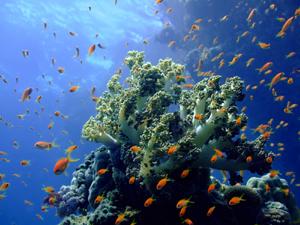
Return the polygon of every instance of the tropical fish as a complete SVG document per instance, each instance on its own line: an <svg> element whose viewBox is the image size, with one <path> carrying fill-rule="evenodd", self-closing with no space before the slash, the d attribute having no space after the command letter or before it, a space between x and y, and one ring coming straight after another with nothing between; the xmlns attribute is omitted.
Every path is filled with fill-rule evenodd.
<svg viewBox="0 0 300 225"><path fill-rule="evenodd" d="M280 72L278 73L272 78L271 82L267 85L269 88L270 89L272 89L274 86L275 85L279 82L284 75L285 75L284 72Z"/></svg>
<svg viewBox="0 0 300 225"><path fill-rule="evenodd" d="M79 147L76 145L72 145L70 146L66 149L66 153L70 153L77 149Z"/></svg>
<svg viewBox="0 0 300 225"><path fill-rule="evenodd" d="M260 42L258 42L258 46L262 49L269 49L271 45L270 43Z"/></svg>
<svg viewBox="0 0 300 225"><path fill-rule="evenodd" d="M23 102L28 99L30 99L30 96L33 90L30 86L29 88L26 88L23 92L22 96L21 97L21 101Z"/></svg>
<svg viewBox="0 0 300 225"><path fill-rule="evenodd" d="M181 178L185 178L189 175L190 171L190 169L187 169L183 170L180 176Z"/></svg>
<svg viewBox="0 0 300 225"><path fill-rule="evenodd" d="M91 56L94 52L96 48L96 46L97 45L93 44L88 48L88 55Z"/></svg>
<svg viewBox="0 0 300 225"><path fill-rule="evenodd" d="M30 161L28 160L21 160L20 163L20 165L25 166L30 165Z"/></svg>
<svg viewBox="0 0 300 225"><path fill-rule="evenodd" d="M74 92L78 90L80 86L78 86L74 85L76 86L71 86L69 90L69 92L73 93Z"/></svg>
<svg viewBox="0 0 300 225"><path fill-rule="evenodd" d="M104 198L104 195L97 195L97 196L94 201L94 204L100 204Z"/></svg>
<svg viewBox="0 0 300 225"><path fill-rule="evenodd" d="M49 150L53 147L60 147L53 141L54 142L41 141L37 141L34 145L36 148Z"/></svg>
<svg viewBox="0 0 300 225"><path fill-rule="evenodd" d="M53 169L53 171L56 175L60 175L61 174L65 171L69 164L69 163L76 162L80 159L72 159L71 157L71 153L69 153L68 152L67 157L62 158L57 161Z"/></svg>
<svg viewBox="0 0 300 225"><path fill-rule="evenodd" d="M260 73L267 70L272 66L273 66L273 62L268 62L264 64L261 68L257 68L257 69L259 72Z"/></svg>
<svg viewBox="0 0 300 225"><path fill-rule="evenodd" d="M187 199L185 198L181 199L177 202L176 207L177 208L179 209L180 207L180 209L187 206L189 205L187 204L194 203L190 201L191 197Z"/></svg>
<svg viewBox="0 0 300 225"><path fill-rule="evenodd" d="M102 168L98 170L97 173L98 175L102 175L106 174L109 170L105 168Z"/></svg>
<svg viewBox="0 0 300 225"><path fill-rule="evenodd" d="M57 68L57 70L60 74L64 73L65 70L64 67L60 66Z"/></svg>
<svg viewBox="0 0 300 225"><path fill-rule="evenodd" d="M187 218L181 223L183 223L187 225L193 225L194 224L191 219Z"/></svg>
<svg viewBox="0 0 300 225"><path fill-rule="evenodd" d="M243 196L242 194L240 197L236 196L232 197L228 203L230 206L236 205L240 203L242 201L247 201L241 197L244 197Z"/></svg>
<svg viewBox="0 0 300 225"><path fill-rule="evenodd" d="M156 186L156 189L159 190L160 190L166 186L168 181L170 181L167 177L167 176L163 178L159 180L159 181Z"/></svg>
<svg viewBox="0 0 300 225"><path fill-rule="evenodd" d="M149 199L148 197L144 203L144 207L148 207L152 205L155 200L153 197L149 197Z"/></svg>
<svg viewBox="0 0 300 225"><path fill-rule="evenodd" d="M217 206L213 206L209 208L206 215L209 217L210 216L211 216L214 211L216 207Z"/></svg>
<svg viewBox="0 0 300 225"><path fill-rule="evenodd" d="M253 19L254 15L255 17L256 9L255 8L251 10L247 18L248 23L251 23Z"/></svg>
<svg viewBox="0 0 300 225"><path fill-rule="evenodd" d="M283 25L281 29L277 35L275 36L277 37L281 37L282 39L285 35L286 31L290 26L295 18L293 15L292 17L291 17L287 20L286 21Z"/></svg>

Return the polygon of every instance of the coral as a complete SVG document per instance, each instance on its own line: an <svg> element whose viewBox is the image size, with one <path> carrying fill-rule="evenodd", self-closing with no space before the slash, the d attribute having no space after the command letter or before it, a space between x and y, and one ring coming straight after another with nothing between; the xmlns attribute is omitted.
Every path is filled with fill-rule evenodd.
<svg viewBox="0 0 300 225"><path fill-rule="evenodd" d="M259 178L254 177L250 178L247 182L247 185L257 191L261 195L265 202L279 202L286 206L288 210L288 211L291 215L292 219L297 219L299 216L299 214L294 194L290 191L288 183L286 180L281 178L277 175L274 177L270 176L270 174L267 174Z"/></svg>
<svg viewBox="0 0 300 225"><path fill-rule="evenodd" d="M249 209L248 216L253 223L262 206L259 194L245 186L224 186L209 176L212 168L229 172L231 185L241 182L241 178L235 171L246 170L259 174L267 173L272 166L266 158L273 158L273 154L264 150L264 145L267 140L262 134L252 141L239 137L240 130L247 124L247 116L237 109L237 102L243 100L243 81L238 77L227 78L224 83L220 84L221 76L213 76L202 80L194 85L186 83L183 66L175 63L170 59L160 60L156 66L144 61L144 53L131 51L124 62L130 68L130 75L126 80L126 87L122 86L119 81L121 73L114 74L108 84L108 90L101 97L97 98L97 115L90 118L83 127L82 136L90 141L98 142L105 145L95 151L90 153L75 172L70 186L62 187L59 193L62 199L57 207L58 215L65 216L78 212L87 217L88 222L94 225L113 224L120 215L124 224L136 223L145 225L162 224L181 224L183 219L178 216L180 209L175 208L179 199L189 199L188 209L184 218L190 217L196 224L226 224L231 225L246 224L240 217ZM232 195L243 195L248 200L235 207L229 205L228 200ZM208 194L208 186L213 182L217 183L215 190ZM216 211L207 217L207 211L213 205ZM254 159L250 162L245 161L250 155ZM98 196L104 198L99 202L95 201ZM162 187L158 189L158 183L162 183ZM149 205L144 205L146 201L150 201ZM105 173L98 173L102 168ZM184 170L186 175L182 175Z"/></svg>
<svg viewBox="0 0 300 225"><path fill-rule="evenodd" d="M291 221L290 215L287 208L282 203L278 202L269 201L265 203L265 207L263 208L261 213L259 214L257 222L261 225L289 225Z"/></svg>

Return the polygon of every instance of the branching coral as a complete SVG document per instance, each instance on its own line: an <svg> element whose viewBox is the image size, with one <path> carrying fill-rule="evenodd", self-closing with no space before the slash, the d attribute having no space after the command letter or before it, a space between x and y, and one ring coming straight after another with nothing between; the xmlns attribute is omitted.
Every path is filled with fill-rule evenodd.
<svg viewBox="0 0 300 225"><path fill-rule="evenodd" d="M194 85L186 83L188 78L184 74L184 66L175 63L170 59L160 60L156 66L144 61L144 55L140 52L133 51L128 53L125 63L130 68L130 75L126 80L127 85L123 87L119 81L121 74L114 74L108 85L108 91L104 93L102 97L97 98L97 115L89 119L83 127L82 133L83 137L91 141L100 142L105 146L93 153L93 162L83 166L88 172L88 179L78 183L73 187L77 187L82 183L86 183L85 190L81 192L85 198L83 206L87 211L89 207L97 209L87 218L96 218L92 224L111 224L112 220L120 215L126 223L136 220L144 222L140 224L157 224L153 221L152 213L156 214L158 218L163 218L160 224L181 224L177 217L176 203L179 199L192 197L195 207L188 215L193 216L200 212L200 216L195 222L205 218L208 207L214 205L219 209L216 213L225 224L237 224L239 220L234 218L229 220L224 217L228 212L234 216L236 212L229 207L227 200L218 192L207 193L207 189L210 183L210 168L228 171L231 176L230 183L234 184L242 181L235 171L248 170L254 173L263 174L269 171L271 164L269 159L273 160L273 154L264 150L264 145L267 140L263 135L252 141L239 137L240 130L246 125L248 117L237 109L236 103L243 99L243 81L238 77L227 78L224 84L220 84L221 76L213 76L202 80ZM103 208L103 204L114 210L108 216L98 217L95 213ZM209 224L222 224L213 219L204 219ZM98 194L104 197L103 202L94 202ZM143 206L147 198L151 200L150 207ZM158 181L164 182L163 187L158 189ZM99 169L107 169L105 174L99 173ZM261 202L254 203L259 208ZM247 160L251 156L251 161ZM186 175L182 175L184 170Z"/></svg>

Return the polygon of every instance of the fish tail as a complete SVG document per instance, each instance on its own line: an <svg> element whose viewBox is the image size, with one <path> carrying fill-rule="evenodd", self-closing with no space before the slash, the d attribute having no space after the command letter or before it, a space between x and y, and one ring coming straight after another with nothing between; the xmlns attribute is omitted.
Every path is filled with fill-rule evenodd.
<svg viewBox="0 0 300 225"><path fill-rule="evenodd" d="M260 74L262 72L261 68L256 68L257 72L258 70Z"/></svg>
<svg viewBox="0 0 300 225"><path fill-rule="evenodd" d="M269 83L265 85L265 86L269 88L270 91L273 86L272 82Z"/></svg>
<svg viewBox="0 0 300 225"><path fill-rule="evenodd" d="M75 162L79 161L79 159L75 159L71 158L71 152L68 152L67 154L67 158L69 162Z"/></svg>

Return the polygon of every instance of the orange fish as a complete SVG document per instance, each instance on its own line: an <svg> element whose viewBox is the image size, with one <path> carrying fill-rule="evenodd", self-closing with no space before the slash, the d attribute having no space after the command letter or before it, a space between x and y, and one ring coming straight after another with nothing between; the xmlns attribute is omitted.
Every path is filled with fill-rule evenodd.
<svg viewBox="0 0 300 225"><path fill-rule="evenodd" d="M30 163L30 161L28 160L21 160L20 163L20 165L25 166L29 165Z"/></svg>
<svg viewBox="0 0 300 225"><path fill-rule="evenodd" d="M36 98L36 102L40 103L40 102L42 98L42 96L40 95Z"/></svg>
<svg viewBox="0 0 300 225"><path fill-rule="evenodd" d="M34 145L36 148L49 150L53 147L58 147L58 145L54 142L39 141L34 144Z"/></svg>
<svg viewBox="0 0 300 225"><path fill-rule="evenodd" d="M102 202L101 201L104 199L104 195L97 195L97 196L94 201L94 204L98 204Z"/></svg>
<svg viewBox="0 0 300 225"><path fill-rule="evenodd" d="M194 224L191 219L187 218L181 223L183 223L187 225L193 225Z"/></svg>
<svg viewBox="0 0 300 225"><path fill-rule="evenodd" d="M211 193L214 189L215 191L216 185L218 183L211 183L208 188L208 193Z"/></svg>
<svg viewBox="0 0 300 225"><path fill-rule="evenodd" d="M157 5L158 4L159 4L163 2L163 0L157 0L155 1Z"/></svg>
<svg viewBox="0 0 300 225"><path fill-rule="evenodd" d="M49 194L56 192L55 191L53 187L51 186L47 186L42 189L42 190Z"/></svg>
<svg viewBox="0 0 300 225"><path fill-rule="evenodd" d="M54 124L54 122L52 121L47 125L49 126L47 126L49 130L53 128Z"/></svg>
<svg viewBox="0 0 300 225"><path fill-rule="evenodd" d="M274 178L276 176L280 174L281 173L277 170L271 170L269 174L270 179L271 178Z"/></svg>
<svg viewBox="0 0 300 225"><path fill-rule="evenodd" d="M128 182L130 185L131 185L135 183L135 177L133 176L131 177L130 178Z"/></svg>
<svg viewBox="0 0 300 225"><path fill-rule="evenodd" d="M76 145L72 145L70 146L66 149L66 153L70 153L77 149L79 147Z"/></svg>
<svg viewBox="0 0 300 225"><path fill-rule="evenodd" d="M210 158L211 163L215 163L216 162L218 157L217 154L214 154L211 158L211 160Z"/></svg>
<svg viewBox="0 0 300 225"><path fill-rule="evenodd" d="M115 221L115 225L119 225L120 224L124 221L125 217L125 213L122 213L118 215L116 220Z"/></svg>
<svg viewBox="0 0 300 225"><path fill-rule="evenodd" d="M209 217L210 216L211 216L214 211L216 207L217 206L213 206L209 208L206 215Z"/></svg>
<svg viewBox="0 0 300 225"><path fill-rule="evenodd" d="M262 67L257 69L259 72L260 73L267 70L272 66L273 66L273 63L272 62L268 62L266 63L262 66Z"/></svg>
<svg viewBox="0 0 300 225"><path fill-rule="evenodd" d="M96 48L96 46L97 45L93 44L88 48L88 55L91 56L94 52Z"/></svg>
<svg viewBox="0 0 300 225"><path fill-rule="evenodd" d="M3 182L5 183L2 183L0 187L0 191L4 191L7 190L10 185L11 184L7 182Z"/></svg>
<svg viewBox="0 0 300 225"><path fill-rule="evenodd" d="M232 197L228 203L230 206L236 205L240 203L242 201L247 201L241 197L244 197L243 196L242 194L240 197L236 196Z"/></svg>
<svg viewBox="0 0 300 225"><path fill-rule="evenodd" d="M72 159L71 157L71 153L69 153L68 152L67 157L62 158L57 161L53 169L53 172L57 175L59 175L65 171L69 164L69 163L73 162L77 162L79 159Z"/></svg>
<svg viewBox="0 0 300 225"><path fill-rule="evenodd" d="M56 111L55 110L54 115L58 117L59 115L60 117L61 113L60 111Z"/></svg>
<svg viewBox="0 0 300 225"><path fill-rule="evenodd" d="M187 199L185 198L182 199L177 202L176 207L177 208L179 209L180 207L180 209L184 207L186 207L189 205L187 204L194 203L190 201L191 197Z"/></svg>
<svg viewBox="0 0 300 225"><path fill-rule="evenodd" d="M296 17L300 16L300 7L296 9L294 13L295 18L298 18Z"/></svg>
<svg viewBox="0 0 300 225"><path fill-rule="evenodd" d="M154 201L155 201L153 197L150 197L147 199L146 200L144 203L144 207L148 207L152 205Z"/></svg>
<svg viewBox="0 0 300 225"><path fill-rule="evenodd" d="M295 18L293 15L292 17L291 17L287 20L286 21L283 25L281 29L277 35L275 36L277 37L281 37L281 38L285 36L286 31L290 26Z"/></svg>
<svg viewBox="0 0 300 225"><path fill-rule="evenodd" d="M134 145L135 146L131 146L130 149L132 152L136 153L140 151L142 149L138 146Z"/></svg>
<svg viewBox="0 0 300 225"><path fill-rule="evenodd" d="M182 207L179 213L179 217L182 217L186 214L187 206L183 206L185 207Z"/></svg>
<svg viewBox="0 0 300 225"><path fill-rule="evenodd" d="M224 153L220 150L216 148L213 148L213 150L214 150L216 155L219 157L223 158L224 157Z"/></svg>
<svg viewBox="0 0 300 225"><path fill-rule="evenodd" d="M191 31L199 31L200 30L200 26L196 24L192 24L191 29Z"/></svg>
<svg viewBox="0 0 300 225"><path fill-rule="evenodd" d="M80 86L78 86L74 85L76 86L71 86L69 90L69 92L73 93L74 92L78 90Z"/></svg>
<svg viewBox="0 0 300 225"><path fill-rule="evenodd" d="M286 198L288 196L290 192L289 188L283 188L281 190L284 194Z"/></svg>
<svg viewBox="0 0 300 225"><path fill-rule="evenodd" d="M271 45L272 44L262 42L258 42L258 46L262 49L269 49Z"/></svg>
<svg viewBox="0 0 300 225"><path fill-rule="evenodd" d="M33 89L29 87L30 88L26 88L23 92L23 93L21 97L21 101L23 102L31 98L30 97L30 96L33 90Z"/></svg>
<svg viewBox="0 0 300 225"><path fill-rule="evenodd" d="M156 186L156 189L159 190L160 190L166 186L168 181L171 181L166 177L161 179L160 179Z"/></svg>
<svg viewBox="0 0 300 225"><path fill-rule="evenodd" d="M189 175L190 171L189 169L184 169L186 170L183 170L180 176L181 178L185 178Z"/></svg>
<svg viewBox="0 0 300 225"><path fill-rule="evenodd" d="M247 156L246 159L247 164L248 163L252 162L253 158L252 156Z"/></svg>
<svg viewBox="0 0 300 225"><path fill-rule="evenodd" d="M170 155L174 154L177 150L177 146L175 145L171 146L170 146L167 151L167 154Z"/></svg>
<svg viewBox="0 0 300 225"><path fill-rule="evenodd" d="M102 168L98 170L97 173L99 175L103 175L107 173L108 171L108 169L104 168Z"/></svg>
<svg viewBox="0 0 300 225"><path fill-rule="evenodd" d="M269 184L265 184L265 188L266 192L270 192L271 187L270 186Z"/></svg>
<svg viewBox="0 0 300 225"><path fill-rule="evenodd" d="M285 74L284 72L280 72L278 73L272 78L271 82L267 85L269 88L270 89L272 89L273 86L276 85Z"/></svg>
<svg viewBox="0 0 300 225"><path fill-rule="evenodd" d="M203 114L195 114L194 117L195 120L203 120L204 117Z"/></svg>

